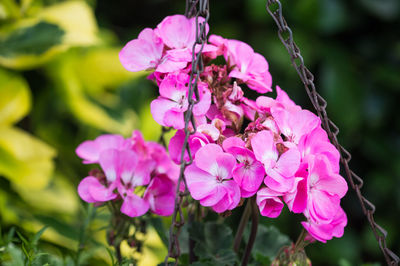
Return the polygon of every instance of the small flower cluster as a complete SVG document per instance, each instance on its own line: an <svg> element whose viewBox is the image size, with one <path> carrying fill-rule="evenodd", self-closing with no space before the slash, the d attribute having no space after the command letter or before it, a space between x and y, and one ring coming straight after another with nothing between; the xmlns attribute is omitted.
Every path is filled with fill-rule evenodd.
<svg viewBox="0 0 400 266"><path fill-rule="evenodd" d="M189 145L194 161L186 169L184 174L190 195L203 206L210 207L216 212L220 213L232 210L238 206L242 198L256 197L261 215L274 218L279 216L285 203L291 212L304 214L307 220L302 223L311 238L324 242L335 237L341 237L347 221L346 215L340 206L340 200L347 192L347 184L339 174L339 152L330 142L317 116L295 104L284 91L276 86L277 98L260 96L255 100L246 98L242 89L246 87L259 93L272 92L272 80L267 61L247 44L240 41L226 39L212 34L202 49L202 56L206 66L198 81L198 103L193 107L194 122L189 129L197 131L189 137ZM79 188L80 196L88 202L106 201L118 197L114 190L118 191L124 202L121 210L131 216L142 215L149 207L153 212L163 215L170 214L174 200L172 191L166 189L173 186L176 175L170 161L180 164L181 153L185 138L184 125L184 114L188 109L188 90L191 71L192 49L195 42L196 21L180 15L168 16L154 29L145 28L135 40L130 41L120 52L120 60L126 69L132 71L153 70L149 77L159 86L159 97L151 102L151 113L158 124L176 129L176 133L169 143L170 160L164 150L154 143L145 143L137 137L110 145L104 145L101 137L92 142L83 143L77 150L78 155L90 163L99 162L105 173L105 179L89 177L83 180ZM142 199L132 193L135 187L149 185ZM226 60L221 66L212 62L219 56ZM190 160L186 152L183 160ZM201 47L195 47L195 52L199 52ZM172 169L170 174L167 169Z"/></svg>
<svg viewBox="0 0 400 266"><path fill-rule="evenodd" d="M164 147L157 143L153 142L145 142L140 132L135 130L130 138L126 139L118 135L102 135L92 141L86 141L79 145L76 151L77 155L84 160L83 163L88 164L99 164L103 171L91 171L90 175L82 180L78 187L78 193L85 202L101 204L108 201L122 201L122 203L120 211L130 217L135 217L143 215L150 209L153 213L163 216L168 216L173 213L177 179L179 174L179 167L171 161Z"/></svg>

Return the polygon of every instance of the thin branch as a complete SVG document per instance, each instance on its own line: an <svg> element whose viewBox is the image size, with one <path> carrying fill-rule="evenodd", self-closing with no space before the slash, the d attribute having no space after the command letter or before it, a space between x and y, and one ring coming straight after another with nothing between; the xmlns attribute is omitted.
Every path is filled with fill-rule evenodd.
<svg viewBox="0 0 400 266"><path fill-rule="evenodd" d="M252 225L250 234L249 238L244 255L242 259L242 261L241 265L244 266L248 265L249 257L250 259L252 249L256 238L259 220L259 218L258 209L254 197L250 199L252 218Z"/></svg>
<svg viewBox="0 0 400 266"><path fill-rule="evenodd" d="M244 210L242 214L240 222L235 236L233 248L236 253L238 253L244 230L248 222L251 212L251 200L247 200L247 202Z"/></svg>

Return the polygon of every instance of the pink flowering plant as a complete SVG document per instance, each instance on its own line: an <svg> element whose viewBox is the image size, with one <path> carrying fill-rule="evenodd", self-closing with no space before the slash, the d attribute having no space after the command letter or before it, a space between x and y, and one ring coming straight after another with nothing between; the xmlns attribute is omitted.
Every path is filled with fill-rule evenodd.
<svg viewBox="0 0 400 266"><path fill-rule="evenodd" d="M188 191L191 199L186 204L188 210L196 209L195 222L207 232L212 227L218 228L218 224L206 225L199 223L210 213L206 210L220 214L222 218L241 211L245 200L249 206L243 212L242 221L235 238L234 250L240 254L241 233L247 222L252 203L261 215L272 219L279 217L284 209L295 214L301 214L303 218L301 224L304 229L296 244L282 249L269 258L275 266L291 256L298 258L306 244L316 241L325 242L335 237L342 237L347 221L346 215L340 205L340 201L347 192L347 184L339 172L340 153L330 142L326 132L322 129L320 120L315 114L296 105L282 88L273 84L267 60L244 42L211 34L202 49L195 44L196 32L196 20L182 15L167 16L155 29L146 28L120 51L119 58L123 66L129 71L150 71L148 78L158 86L159 96L150 103L152 117L161 126L175 130L167 149L158 143L145 141L140 132L136 130L129 139L116 135L102 135L95 139L83 142L76 150L77 155L87 164L98 164L99 169L93 171L78 185L78 193L83 200L96 205L111 204L115 214L134 220L149 216L169 216L173 214L177 192ZM188 140L191 156L185 150L182 159L190 163L184 170L184 182L177 190L182 149L186 137L184 116L189 107L188 95L192 72L192 51L200 53L206 65L197 82L198 93L193 110L193 117L187 130L191 132ZM206 260L200 246L205 237L196 237L196 232L189 228L190 238L199 244L195 251L198 260ZM251 90L259 96L251 99L245 94ZM229 231L218 232L232 242ZM228 264L234 264L237 258L233 256ZM303 263L311 264L304 255ZM256 239L265 235L261 231ZM289 254L284 259L282 254Z"/></svg>

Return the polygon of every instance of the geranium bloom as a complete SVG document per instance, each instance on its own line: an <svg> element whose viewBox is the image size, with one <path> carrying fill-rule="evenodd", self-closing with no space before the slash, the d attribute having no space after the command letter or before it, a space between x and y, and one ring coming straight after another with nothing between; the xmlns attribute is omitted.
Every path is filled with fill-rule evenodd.
<svg viewBox="0 0 400 266"><path fill-rule="evenodd" d="M134 72L153 69L157 72L166 73L177 71L185 68L192 59L192 48L195 42L196 24L194 17L189 19L182 15L174 15L167 17L159 24L155 30L148 28L144 29L139 35L138 38L128 42L120 52L119 57L122 64L127 70ZM209 45L205 45L202 52L211 52L216 50L216 47ZM208 31L208 24L205 29ZM203 20L200 16L199 21Z"/></svg>
<svg viewBox="0 0 400 266"><path fill-rule="evenodd" d="M168 216L172 214L174 210L175 201L176 185L166 174L161 174L154 176L144 194L144 198L149 204L150 208L152 212L158 215L164 216Z"/></svg>
<svg viewBox="0 0 400 266"><path fill-rule="evenodd" d="M287 141L292 142L298 144L301 137L308 134L317 127L320 126L320 119L316 115L311 112L307 110L291 111L281 108L272 108L271 113L280 130L281 133L285 136Z"/></svg>
<svg viewBox="0 0 400 266"><path fill-rule="evenodd" d="M189 146L191 153L192 158L194 158L197 151L202 147L209 143L211 143L217 139L211 138L213 137L209 135L216 135L215 130L218 131L213 125L203 124L208 125L210 129L204 133L200 132L202 131L199 125L198 130L196 133L190 135L188 141ZM177 164L181 164L181 153L185 138L185 134L183 130L178 130L174 136L171 139L168 147L169 149L171 159ZM189 162L189 156L187 151L185 149L184 160ZM205 125L201 128L205 129ZM211 131L208 135L207 133Z"/></svg>
<svg viewBox="0 0 400 266"><path fill-rule="evenodd" d="M327 223L331 222L336 214L339 207L340 201L347 191L347 183L343 178L332 170L329 160L324 155L310 155L307 157L308 169L307 183L308 191L308 202L306 211L310 220L319 223Z"/></svg>
<svg viewBox="0 0 400 266"><path fill-rule="evenodd" d="M78 146L76 150L76 154L81 158L84 159L83 164L89 164L98 163L101 152L108 149L119 149L117 150L128 148L130 145L129 141L125 140L121 135L117 135L105 134L107 135L102 135L98 137L94 140L89 140L85 141Z"/></svg>
<svg viewBox="0 0 400 266"><path fill-rule="evenodd" d="M232 173L234 181L241 187L241 197L250 197L255 194L258 190L265 177L265 173L263 165L258 161L256 159L253 152L245 147L245 142L239 138L235 137L231 137L226 139L223 143L223 147L225 151L234 155L238 163L234 168Z"/></svg>
<svg viewBox="0 0 400 266"><path fill-rule="evenodd" d="M267 176L264 181L267 186L272 189L279 192L288 192L293 189L294 183L295 181L294 176L300 165L300 154L296 147L291 148L279 155L273 135L274 134L269 131L264 130L259 132L251 138L251 144L256 158L263 163Z"/></svg>
<svg viewBox="0 0 400 266"><path fill-rule="evenodd" d="M232 170L236 163L235 158L230 154L224 153L221 147L215 144L208 144L198 150L193 164L188 166L185 171L185 175L188 188L193 198L200 201L200 205L212 207L214 211L220 213L227 210L231 210L237 206L240 200L240 189L236 182L232 178Z"/></svg>
<svg viewBox="0 0 400 266"><path fill-rule="evenodd" d="M81 181L78 187L78 192L81 198L87 202L94 203L122 199L121 212L131 217L140 216L144 214L150 209L154 212L160 215L171 215L171 198L175 198L175 189L179 171L178 167L171 160L165 150L160 144L151 142L145 142L139 131L135 131L129 140L117 135L106 135L98 137L95 141L87 141L78 146L77 153L87 161L99 163L105 175L93 176L88 176ZM136 194L136 189L143 186L147 186L146 193Z"/></svg>
<svg viewBox="0 0 400 266"><path fill-rule="evenodd" d="M219 36L211 35L209 39L210 43L215 45L223 52L225 60L228 62L229 66L233 67L232 71L229 74L230 77L236 78L244 82L252 89L260 93L265 93L271 91L272 79L271 75L268 70L268 64L264 57L256 52L247 44L241 41L224 39Z"/></svg>
<svg viewBox="0 0 400 266"><path fill-rule="evenodd" d="M170 74L161 82L159 92L160 90L160 96L151 102L151 112L155 121L161 125L168 127L173 127L176 129L180 129L184 128L184 113L188 107L188 89L189 75L181 73L182 74ZM199 90L200 102L193 107L193 114L196 116L201 116L206 114L210 106L211 100L211 94L205 83L199 83L198 90Z"/></svg>
<svg viewBox="0 0 400 266"><path fill-rule="evenodd" d="M277 192L266 187L263 188L262 188L257 192L257 196L256 200L257 204L259 207L261 215L272 218L275 218L279 216L281 212L284 205L282 201L279 196L282 196L282 193L278 192Z"/></svg>
<svg viewBox="0 0 400 266"><path fill-rule="evenodd" d="M328 223L319 223L313 222L309 220L301 223L306 230L307 230L311 237L317 240L325 243L327 240L331 240L334 236L338 238L342 237L344 232L344 228L347 224L347 218L345 213L342 208L338 207L337 211L332 220Z"/></svg>
<svg viewBox="0 0 400 266"><path fill-rule="evenodd" d="M168 54L163 54L164 46L162 39L157 36L152 29L146 28L139 34L138 39L135 39L127 43L124 48L120 51L119 56L122 65L128 70L134 72L153 69L159 72L172 72L186 67L187 63L186 61L174 61Z"/></svg>

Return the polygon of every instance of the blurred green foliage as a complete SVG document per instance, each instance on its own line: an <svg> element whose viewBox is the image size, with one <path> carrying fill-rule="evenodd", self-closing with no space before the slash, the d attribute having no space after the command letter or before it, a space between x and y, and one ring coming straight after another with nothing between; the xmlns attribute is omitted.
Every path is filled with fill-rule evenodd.
<svg viewBox="0 0 400 266"><path fill-rule="evenodd" d="M141 129L147 139L157 140L161 131L150 115L149 103L157 92L154 86L144 78L147 73L131 73L123 69L118 60L118 52L125 43L135 37L145 27L155 27L165 16L184 12L184 0L112 1L99 0L75 1L47 0L1 0L0 5L0 216L1 236L0 259L22 266L24 255L23 244L28 256L32 249L39 251L38 263L55 261L49 265L73 265L77 263L89 265L112 264L113 257L107 251L104 232L109 216L103 207L95 211L77 198L76 187L91 167L82 165L74 153L75 147L85 139L92 139L103 133L116 133L128 136L135 127ZM400 2L396 0L313 0L291 1L282 1L284 13L307 65L315 75L318 91L328 100L328 113L341 130L339 141L353 153L352 169L366 180L362 191L377 207L376 220L389 231L388 244L395 252L400 253L400 230L398 223L400 208L400 123L398 107L400 96L400 39L397 32L400 27ZM276 33L276 26L265 10L266 0L211 1L210 33L247 42L267 58L275 85L282 86L299 105L312 109L305 92ZM363 263L384 263L381 253L358 203L354 192L350 190L343 202L349 221L343 238L330 241L326 244L316 243L305 249L315 265L359 265ZM156 231L161 232L168 223L167 219L162 222L152 223L155 229L149 229L141 265L153 265L161 261L167 252ZM274 225L294 240L300 232L300 217L285 213L277 219L261 219L263 225L260 234L268 240L278 236L270 226ZM29 241L44 225L48 225L38 245L25 244L21 236ZM257 241L255 259L269 255ZM232 227L240 217L235 212L225 222ZM217 225L211 224L198 234L200 239ZM230 229L225 227L220 233L230 239ZM133 253L126 243L125 254ZM232 262L236 259L221 249ZM207 253L207 245L200 252Z"/></svg>

